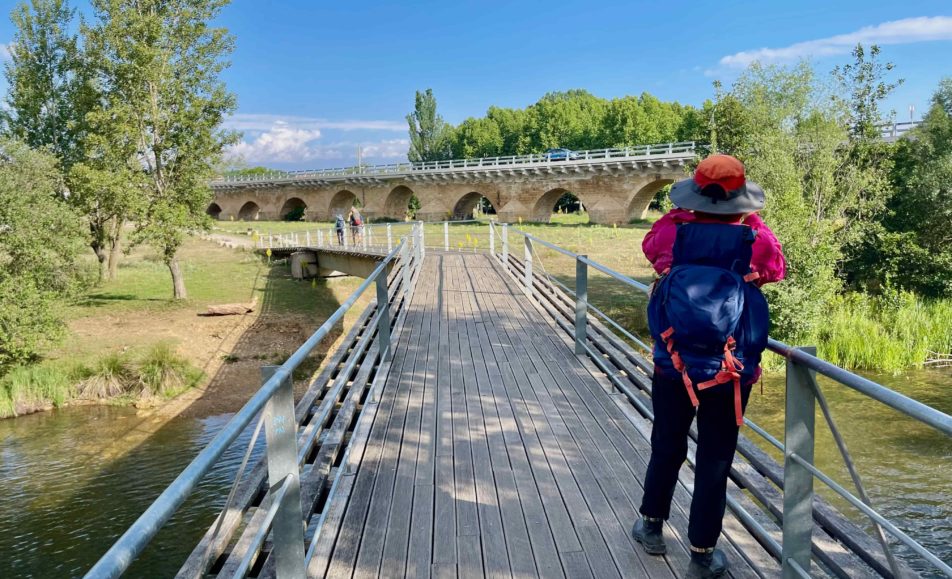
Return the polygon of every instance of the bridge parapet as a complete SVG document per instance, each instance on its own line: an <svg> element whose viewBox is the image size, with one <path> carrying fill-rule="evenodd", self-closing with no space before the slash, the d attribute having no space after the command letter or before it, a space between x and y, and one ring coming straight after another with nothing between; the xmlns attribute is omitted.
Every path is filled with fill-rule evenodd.
<svg viewBox="0 0 952 579"><path fill-rule="evenodd" d="M545 154L535 154L465 159L456 159L417 163L403 163L282 172L276 171L258 175L233 175L216 178L209 183L213 189L227 189L235 187L301 183L317 185L329 185L333 183L380 184L393 179L422 180L450 177L484 177L496 175L518 175L527 170L560 174L585 171L610 170L618 163L628 163L638 167L651 167L658 163L681 163L694 157L697 148L693 141L618 148L597 149L573 152L570 159L555 159Z"/></svg>

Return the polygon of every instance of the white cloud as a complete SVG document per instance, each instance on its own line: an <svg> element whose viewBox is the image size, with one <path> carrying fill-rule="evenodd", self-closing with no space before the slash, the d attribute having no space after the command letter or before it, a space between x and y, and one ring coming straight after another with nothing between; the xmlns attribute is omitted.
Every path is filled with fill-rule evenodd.
<svg viewBox="0 0 952 579"><path fill-rule="evenodd" d="M269 129L259 134L250 142L244 141L236 144L230 149L229 154L249 162L289 162L306 161L315 158L315 148L311 146L312 142L320 138L321 132L317 129L305 129L293 127L282 121L277 121Z"/></svg>
<svg viewBox="0 0 952 579"><path fill-rule="evenodd" d="M382 160L405 159L409 144L408 139L388 139L361 143L355 142L338 142L326 144L320 142L322 131L311 124L291 124L284 120L276 120L265 126L262 119L258 119L255 124L245 121L246 130L253 133L250 139L236 144L229 149L228 156L252 164L292 164L304 167L308 164L317 165L322 161L335 161L339 164L346 165L355 164L357 147L361 146L363 159L368 160ZM233 123L229 128L237 128ZM247 128L249 124L254 128Z"/></svg>
<svg viewBox="0 0 952 579"><path fill-rule="evenodd" d="M406 131L408 127L404 121L371 120L343 120L333 121L325 119L308 117L266 114L256 114L238 113L226 120L224 124L228 128L236 130L252 132L261 131L269 131L277 124L281 123L301 130L320 130L331 129L348 131L357 130Z"/></svg>
<svg viewBox="0 0 952 579"><path fill-rule="evenodd" d="M409 146L409 139L394 139L392 140L386 140L369 144L361 146L362 154L365 158L378 158L383 159L406 158Z"/></svg>
<svg viewBox="0 0 952 579"><path fill-rule="evenodd" d="M785 47L760 49L740 52L722 57L719 62L721 67L738 69L746 67L756 61L763 63L787 63L805 58L847 54L857 43L882 45L903 44L943 40L952 40L952 17L942 16L933 17L917 17L885 22L877 25L865 27L850 33L797 43Z"/></svg>

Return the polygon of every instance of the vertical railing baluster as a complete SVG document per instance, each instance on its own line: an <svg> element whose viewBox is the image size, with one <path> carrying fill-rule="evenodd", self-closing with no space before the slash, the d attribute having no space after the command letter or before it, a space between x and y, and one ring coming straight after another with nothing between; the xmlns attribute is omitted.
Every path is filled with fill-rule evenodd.
<svg viewBox="0 0 952 579"><path fill-rule="evenodd" d="M392 250L392 225L388 223L386 226L387 251L389 254Z"/></svg>
<svg viewBox="0 0 952 579"><path fill-rule="evenodd" d="M318 242L318 247L324 247L323 231L319 229L317 230Z"/></svg>
<svg viewBox="0 0 952 579"><path fill-rule="evenodd" d="M305 241L306 247L310 247L311 245L311 238L310 233L311 232L307 231L305 233L306 237Z"/></svg>
<svg viewBox="0 0 952 579"><path fill-rule="evenodd" d="M403 265L402 274L403 295L407 295L409 288L411 275L410 262L410 242L409 238L405 238L401 250L401 260Z"/></svg>
<svg viewBox="0 0 952 579"><path fill-rule="evenodd" d="M379 313L378 322L378 331L379 347L382 361L390 360L392 354L390 344L391 344L390 325L389 300L387 281L387 271L385 267L376 277L376 283L377 305Z"/></svg>
<svg viewBox="0 0 952 579"><path fill-rule="evenodd" d="M800 575L787 560L793 560L803 569L810 570L813 521L812 510L813 506L814 484L813 474L790 457L794 454L813 465L815 442L815 394L811 384L815 377L815 372L788 359L786 365L785 449L784 474L782 566L783 579L796 579ZM817 353L815 347L800 348L813 356Z"/></svg>
<svg viewBox="0 0 952 579"><path fill-rule="evenodd" d="M273 551L275 558L275 576L279 578L303 579L305 575L304 560L304 521L302 512L300 490L300 476L297 460L297 425L295 415L293 385L292 379L288 375L264 407L268 473L268 480L272 493L288 476L292 478L272 522L273 542ZM279 366L264 366L261 371L264 383L278 370Z"/></svg>
<svg viewBox="0 0 952 579"><path fill-rule="evenodd" d="M444 250L449 252L449 229L448 222L444 221L443 225L444 233Z"/></svg>
<svg viewBox="0 0 952 579"><path fill-rule="evenodd" d="M587 337L587 316L588 268L587 263L582 259L587 256L580 255L576 257L576 281L575 328L575 353L580 355L586 352L585 346Z"/></svg>
<svg viewBox="0 0 952 579"><path fill-rule="evenodd" d="M495 256L495 232L494 221L491 220L489 224L489 247L491 256Z"/></svg>
<svg viewBox="0 0 952 579"><path fill-rule="evenodd" d="M524 289L527 297L533 298L533 292L532 288L533 282L533 271L532 264L533 260L532 249L532 243L530 238L527 234L524 238Z"/></svg>
<svg viewBox="0 0 952 579"><path fill-rule="evenodd" d="M507 273L510 269L509 258L508 227L508 224L503 222L502 227L502 233L503 255L503 265Z"/></svg>

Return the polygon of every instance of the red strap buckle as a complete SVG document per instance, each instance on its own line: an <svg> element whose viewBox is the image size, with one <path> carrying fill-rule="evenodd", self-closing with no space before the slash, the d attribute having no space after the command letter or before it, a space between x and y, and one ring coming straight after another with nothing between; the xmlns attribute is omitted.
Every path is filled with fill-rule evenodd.
<svg viewBox="0 0 952 579"><path fill-rule="evenodd" d="M743 276L743 281L747 283L749 283L757 280L760 278L760 274L757 272L752 272Z"/></svg>

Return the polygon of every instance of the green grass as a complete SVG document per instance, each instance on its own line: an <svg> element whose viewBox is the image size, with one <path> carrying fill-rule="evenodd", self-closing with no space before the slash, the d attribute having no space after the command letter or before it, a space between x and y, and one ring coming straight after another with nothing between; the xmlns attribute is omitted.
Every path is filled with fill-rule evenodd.
<svg viewBox="0 0 952 579"><path fill-rule="evenodd" d="M141 395L148 396L158 395L167 398L171 398L198 384L203 377L203 373L193 366L168 343L160 343L155 345L147 351L139 363L138 370L138 382L142 389Z"/></svg>
<svg viewBox="0 0 952 579"><path fill-rule="evenodd" d="M45 360L32 365L14 368L0 379L0 418L15 416L51 406L59 407L73 400L117 400L133 401L154 396L170 398L196 385L203 378L203 374L169 344L160 342L142 351L107 352L97 358L84 362L73 360Z"/></svg>
<svg viewBox="0 0 952 579"><path fill-rule="evenodd" d="M209 303L247 303L257 295L260 314L279 326L283 320L317 328L360 283L359 278L345 277L311 283L293 280L285 262L269 265L250 251L238 251L197 239L189 239L181 250L179 256L190 298L182 302L171 299L170 272L150 248L138 248L121 260L118 279L89 289L66 308L71 334L47 352L45 358L31 365L12 369L0 379L0 417L11 416L80 399L109 398L132 401L144 396L170 398L204 379L197 367L204 367L209 360L199 359L188 341L194 331L196 317ZM372 297L369 291L345 317L346 329ZM225 361L236 362L240 357L229 352L215 352L211 358L232 357ZM327 344L322 344L316 358L322 360Z"/></svg>
<svg viewBox="0 0 952 579"><path fill-rule="evenodd" d="M898 293L889 297L873 297L863 294L848 294L837 298L831 305L829 318L816 337L820 355L833 363L850 368L892 372L897 373L911 367L921 367L925 361L935 357L948 358L952 352L952 300L925 301L909 293Z"/></svg>

